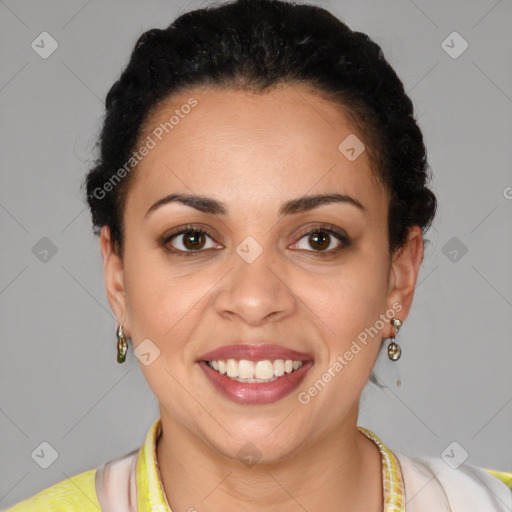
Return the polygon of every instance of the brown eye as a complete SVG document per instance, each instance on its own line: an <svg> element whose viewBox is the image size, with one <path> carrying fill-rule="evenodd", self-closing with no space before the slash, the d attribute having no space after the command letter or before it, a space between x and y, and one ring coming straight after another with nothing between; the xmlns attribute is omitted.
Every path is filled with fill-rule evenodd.
<svg viewBox="0 0 512 512"><path fill-rule="evenodd" d="M205 241L204 239L205 237L204 233L194 232L187 232L183 237L182 243L186 249L191 250L197 250L203 248Z"/></svg>
<svg viewBox="0 0 512 512"><path fill-rule="evenodd" d="M203 249L216 248L216 246L213 242L211 235L203 229L192 227L187 227L165 238L162 242L169 252L181 254L185 256L191 255L197 253L203 252ZM208 244L208 240L211 240L209 247Z"/></svg>
<svg viewBox="0 0 512 512"><path fill-rule="evenodd" d="M329 247L330 243L331 236L325 232L316 232L309 235L309 242L311 246L323 251Z"/></svg>
<svg viewBox="0 0 512 512"><path fill-rule="evenodd" d="M305 243L299 241L296 245L299 249L303 249L310 252L325 253L334 253L350 245L349 237L330 228L320 226L309 230L301 234L300 240L305 240Z"/></svg>

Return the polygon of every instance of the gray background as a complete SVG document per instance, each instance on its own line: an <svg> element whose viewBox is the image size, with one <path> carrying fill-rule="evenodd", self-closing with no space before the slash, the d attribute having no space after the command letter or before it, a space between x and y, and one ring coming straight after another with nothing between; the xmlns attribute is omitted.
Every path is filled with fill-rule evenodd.
<svg viewBox="0 0 512 512"><path fill-rule="evenodd" d="M80 184L95 155L94 146L102 120L104 96L126 63L138 35L151 27L166 27L177 14L207 4L199 1L54 0L45 2L0 0L0 105L0 221L1 225L0 278L1 389L0 414L0 506L4 508L54 483L139 447L149 426L158 416L157 402L145 382L131 351L124 366L115 362L115 318L107 302L98 239L94 237ZM434 175L432 186L440 204L418 281L412 312L396 339L405 350L398 367L403 386L383 391L370 384L364 392L359 423L375 431L392 449L438 456L455 440L468 452L468 463L512 471L512 265L512 143L512 82L511 36L512 4L511 0L445 0L325 1L315 2L339 16L354 29L366 32L381 46L413 99ZM30 455L45 440L58 452L58 459L45 471ZM45 60L30 45L42 31L48 31L60 46ZM454 59L441 46L451 32L458 31L470 47ZM43 237L50 239L58 251L43 258L38 252ZM461 48L460 41L453 41L454 50Z"/></svg>

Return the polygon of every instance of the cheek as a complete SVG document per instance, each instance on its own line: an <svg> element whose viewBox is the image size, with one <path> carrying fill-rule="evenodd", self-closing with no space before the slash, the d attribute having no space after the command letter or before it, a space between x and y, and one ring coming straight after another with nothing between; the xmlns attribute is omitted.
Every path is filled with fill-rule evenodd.
<svg viewBox="0 0 512 512"><path fill-rule="evenodd" d="M187 359L193 349L188 342L195 327L200 324L201 313L215 280L211 273L196 272L186 275L178 274L174 269L178 268L177 264L172 265L160 256L155 259L153 250L152 255L148 252L145 259L144 255L132 253L125 263L125 284L127 311L132 337L136 344L147 338L157 345L163 358L161 362L175 366L178 361Z"/></svg>
<svg viewBox="0 0 512 512"><path fill-rule="evenodd" d="M386 311L387 278L385 265L379 263L371 251L360 251L347 265L328 275L310 277L306 280L303 274L299 279L303 280L300 287L307 298L304 301L313 314L307 313L319 330L319 339L323 339L325 356L317 361L319 370L325 377L325 381L336 382L333 386L339 399L351 400L365 384L373 367L381 343L382 333L387 318L380 318Z"/></svg>
<svg viewBox="0 0 512 512"><path fill-rule="evenodd" d="M145 271L131 281L127 294L128 307L132 329L146 329L162 340L175 336L180 323L187 324L187 316L193 316L193 308L201 297L201 287L193 287L193 282L189 279L169 279L163 276L154 269Z"/></svg>
<svg viewBox="0 0 512 512"><path fill-rule="evenodd" d="M341 341L374 323L379 318L379 314L384 312L387 288L387 278L384 266L362 254L358 254L347 264L329 272L328 274L302 275L297 275L296 288L302 290L301 297L316 317L320 319L331 336Z"/></svg>

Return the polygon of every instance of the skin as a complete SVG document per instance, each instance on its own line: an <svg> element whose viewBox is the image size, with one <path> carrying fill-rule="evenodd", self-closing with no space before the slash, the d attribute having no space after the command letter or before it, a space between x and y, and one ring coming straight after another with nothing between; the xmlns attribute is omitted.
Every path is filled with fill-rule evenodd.
<svg viewBox="0 0 512 512"><path fill-rule="evenodd" d="M192 96L199 104L138 165L122 216L125 229L125 256L121 260L112 246L108 226L102 229L100 239L108 301L135 348L148 337L160 350L160 355L148 366L138 363L159 402L163 431L156 450L164 489L172 510L254 510L255 502L259 511L346 510L382 511L381 456L376 446L356 429L360 394L368 379L383 339L395 332L388 320L378 334L306 406L298 402L297 394L310 388L360 334L396 303L402 308L395 316L404 322L408 315L424 250L420 227L411 227L405 248L391 256L387 236L388 194L377 183L367 151L351 162L337 149L342 140L356 132L341 108L301 85L284 85L264 95L219 88L195 88L168 99L149 119L141 134L141 140ZM276 402L263 405L236 404L216 392L195 360L212 349L241 340L263 339L314 355L314 365L297 391ZM203 251L186 258L168 252L157 241L173 229L188 224L207 229L213 237L198 237ZM278 216L280 204L302 195L344 193L364 204L365 212L347 203L329 203L310 211ZM225 203L229 214L221 216L204 213L179 203L166 204L145 218L146 211L161 197L178 192L212 197ZM320 247L302 231L328 222L349 236L348 247L332 236ZM249 265L235 250L247 236L255 239L264 251ZM249 441L262 453L259 463L246 467L236 455ZM167 243L167 247L193 252L180 235Z"/></svg>

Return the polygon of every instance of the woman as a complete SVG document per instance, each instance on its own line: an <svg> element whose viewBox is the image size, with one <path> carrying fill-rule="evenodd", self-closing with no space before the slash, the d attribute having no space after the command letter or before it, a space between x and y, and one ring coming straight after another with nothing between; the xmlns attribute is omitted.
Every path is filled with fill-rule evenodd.
<svg viewBox="0 0 512 512"><path fill-rule="evenodd" d="M412 458L390 451L374 433L357 425L359 399L380 350L387 351L390 366L402 355L397 333L409 314L424 247L423 236L435 216L436 196L427 188L428 168L422 134L413 116L413 105L378 46L364 34L355 32L321 8L272 0L240 0L222 6L185 13L166 30L153 29L140 36L128 65L107 96L100 159L87 176L87 196L102 253L108 300L119 322L117 331L118 363L126 360L129 339L147 381L159 402L160 414L140 449L50 487L10 510L201 511L239 510L286 511L511 510L510 475L463 464L451 468L443 459Z"/></svg>

